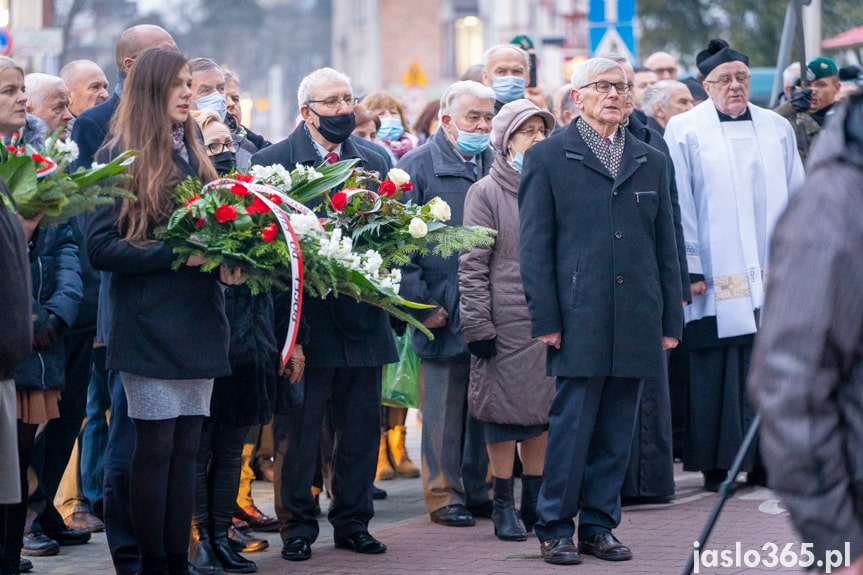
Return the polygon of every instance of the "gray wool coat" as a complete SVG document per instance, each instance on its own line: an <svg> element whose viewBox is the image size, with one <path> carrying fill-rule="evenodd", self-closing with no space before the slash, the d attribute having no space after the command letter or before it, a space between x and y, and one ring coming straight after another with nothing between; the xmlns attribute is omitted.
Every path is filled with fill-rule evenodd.
<svg viewBox="0 0 863 575"><path fill-rule="evenodd" d="M531 425L548 424L548 414L555 391L554 378L548 377L545 369L546 345L530 336L530 319L519 269L519 255L518 172L508 165L503 155L498 154L489 175L470 187L465 203L464 224L490 227L498 232L493 246L482 246L463 252L459 259L460 306L462 331L467 342L495 339L497 355L487 360L472 356L468 403L471 414L480 420L506 424Z"/></svg>
<svg viewBox="0 0 863 575"><path fill-rule="evenodd" d="M681 284L665 156L657 150L642 143L625 130L625 147L618 174L614 179L586 143L575 124L527 150L519 191L521 272L532 320L531 333L534 337L562 332L561 349L548 348L548 374L563 377L615 377L640 378L660 376L665 360L661 342L662 336L681 338L683 320Z"/></svg>

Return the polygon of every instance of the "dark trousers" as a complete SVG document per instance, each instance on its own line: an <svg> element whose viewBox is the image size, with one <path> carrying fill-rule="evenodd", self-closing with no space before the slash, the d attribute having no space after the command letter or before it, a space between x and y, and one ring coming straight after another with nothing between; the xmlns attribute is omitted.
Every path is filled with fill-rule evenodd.
<svg viewBox="0 0 863 575"><path fill-rule="evenodd" d="M60 417L48 421L42 433L37 436L31 463L38 479L38 488L29 501L38 509L32 530L52 532L64 527L63 519L54 506L54 498L69 460L84 419L95 330L86 330L73 333L65 336L66 362L66 382L58 406Z"/></svg>
<svg viewBox="0 0 863 575"><path fill-rule="evenodd" d="M373 515L372 484L375 476L380 435L381 367L347 368L330 368L308 367L305 372L305 394L303 406L285 415L275 415L274 422L275 458L274 467L275 509L280 522L283 542L300 535L313 541L318 537L319 530L311 488L317 471L322 428L328 398L332 398L332 422L335 433L335 448L333 456L332 485L333 502L328 516L337 537L346 537L356 532L366 530Z"/></svg>
<svg viewBox="0 0 863 575"><path fill-rule="evenodd" d="M620 494L628 463L640 393L641 381L633 378L599 377L557 378L557 389L550 412L548 442L543 473L543 481L537 506L540 520L535 526L538 538L543 541L556 537L572 537L574 533L574 517L579 515L578 539L586 539L599 532L610 531L618 526L620 521Z"/></svg>
<svg viewBox="0 0 863 575"><path fill-rule="evenodd" d="M132 421L128 416L128 405L120 374L109 370L108 375L108 385L111 397L112 410L110 419L108 443L105 455L103 496L104 520L109 548L117 575L134 575L138 570L140 557L132 526L130 490L131 463L135 445L135 429Z"/></svg>

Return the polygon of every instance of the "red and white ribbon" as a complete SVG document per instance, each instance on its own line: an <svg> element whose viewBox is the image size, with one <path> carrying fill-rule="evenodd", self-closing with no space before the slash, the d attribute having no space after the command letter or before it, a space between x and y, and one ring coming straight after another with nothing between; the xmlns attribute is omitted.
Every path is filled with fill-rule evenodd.
<svg viewBox="0 0 863 575"><path fill-rule="evenodd" d="M280 226L290 253L292 276L290 316L287 336L281 352L281 359L282 365L287 364L296 341L299 329L302 310L303 278L303 271L302 252L288 213L270 198L274 195L278 196L282 202L298 213L314 215L310 209L301 203L294 200L277 188L267 184L244 182L228 178L222 178L209 183L204 188L204 192L213 188L238 184L242 185L270 208Z"/></svg>

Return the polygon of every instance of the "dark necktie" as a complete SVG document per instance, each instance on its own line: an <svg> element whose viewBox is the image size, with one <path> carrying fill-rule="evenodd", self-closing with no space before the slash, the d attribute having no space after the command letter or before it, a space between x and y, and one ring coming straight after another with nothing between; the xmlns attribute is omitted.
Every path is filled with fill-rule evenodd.
<svg viewBox="0 0 863 575"><path fill-rule="evenodd" d="M324 156L325 161L329 164L333 164L339 161L339 156L338 154L333 152L329 152Z"/></svg>

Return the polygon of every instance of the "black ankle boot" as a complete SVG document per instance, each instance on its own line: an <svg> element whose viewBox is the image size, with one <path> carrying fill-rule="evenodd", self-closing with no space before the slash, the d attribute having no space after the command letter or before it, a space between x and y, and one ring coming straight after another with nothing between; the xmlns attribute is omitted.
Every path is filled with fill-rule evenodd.
<svg viewBox="0 0 863 575"><path fill-rule="evenodd" d="M201 526L192 524L188 560L200 573L207 575L219 575L224 573L221 563L215 554L211 544L210 534L207 529Z"/></svg>
<svg viewBox="0 0 863 575"><path fill-rule="evenodd" d="M212 550L226 573L252 573L258 570L257 566L254 562L243 557L232 548L228 539L228 530L229 524L221 524L213 526Z"/></svg>
<svg viewBox="0 0 863 575"><path fill-rule="evenodd" d="M542 484L542 476L526 475L522 475L521 481L522 483L520 516L526 532L528 533L532 532L533 527L539 518L536 511L538 495Z"/></svg>
<svg viewBox="0 0 863 575"><path fill-rule="evenodd" d="M497 537L506 541L526 541L526 534L520 523L514 504L513 486L514 478L502 479L493 476L493 490L494 494L492 519Z"/></svg>

